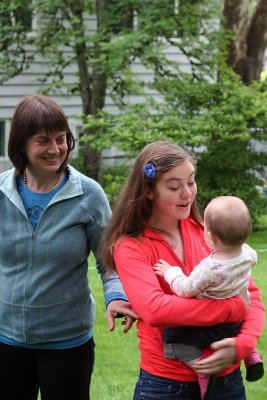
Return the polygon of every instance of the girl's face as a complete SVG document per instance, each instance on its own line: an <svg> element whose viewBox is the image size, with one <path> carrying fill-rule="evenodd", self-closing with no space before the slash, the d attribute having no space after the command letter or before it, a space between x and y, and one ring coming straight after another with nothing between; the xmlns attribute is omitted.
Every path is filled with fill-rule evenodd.
<svg viewBox="0 0 267 400"><path fill-rule="evenodd" d="M156 185L153 191L148 192L147 197L153 202L151 219L164 223L170 221L176 222L178 220L187 218L189 216L192 204L197 192L197 188L195 180L195 168L189 160L185 160L182 164L173 168L161 176Z"/></svg>
<svg viewBox="0 0 267 400"><path fill-rule="evenodd" d="M35 169L40 172L56 172L59 168L66 158L68 149L66 137L66 132L54 132L48 134L44 132L39 132L28 139L26 143L26 153L28 161L29 166Z"/></svg>

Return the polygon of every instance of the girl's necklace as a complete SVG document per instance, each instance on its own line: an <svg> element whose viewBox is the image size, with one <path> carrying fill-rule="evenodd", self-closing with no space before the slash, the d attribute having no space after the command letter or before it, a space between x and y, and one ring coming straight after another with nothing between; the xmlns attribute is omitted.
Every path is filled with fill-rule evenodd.
<svg viewBox="0 0 267 400"><path fill-rule="evenodd" d="M61 176L61 170L59 174L59 175L56 180L54 184L53 184L48 192L50 192L54 190L58 184L60 180ZM28 187L27 184L26 169L25 169L23 173L23 181L26 187Z"/></svg>

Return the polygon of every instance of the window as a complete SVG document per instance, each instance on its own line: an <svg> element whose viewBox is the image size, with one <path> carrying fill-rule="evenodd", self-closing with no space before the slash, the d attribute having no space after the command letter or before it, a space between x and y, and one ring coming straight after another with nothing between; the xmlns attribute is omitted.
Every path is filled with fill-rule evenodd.
<svg viewBox="0 0 267 400"><path fill-rule="evenodd" d="M26 31L29 32L32 30L32 13L29 6L30 6L29 2L25 2L29 4L26 5L26 7L18 7L14 12L15 23L22 26L21 27Z"/></svg>
<svg viewBox="0 0 267 400"><path fill-rule="evenodd" d="M6 143L5 138L5 123L4 121L0 121L0 157L5 157L5 147Z"/></svg>
<svg viewBox="0 0 267 400"><path fill-rule="evenodd" d="M33 16L32 5L32 0L24 0L21 4L17 4L12 6L11 8L9 4L3 4L1 8L0 17L0 26L7 27L11 27L15 28L19 32L30 32L32 29Z"/></svg>
<svg viewBox="0 0 267 400"><path fill-rule="evenodd" d="M127 29L132 29L133 27L133 22L134 10L131 4L122 6L120 4L119 5L117 0L109 0L107 4L108 4L107 13L108 11L108 18L109 18L112 30L115 34L119 34L122 30Z"/></svg>

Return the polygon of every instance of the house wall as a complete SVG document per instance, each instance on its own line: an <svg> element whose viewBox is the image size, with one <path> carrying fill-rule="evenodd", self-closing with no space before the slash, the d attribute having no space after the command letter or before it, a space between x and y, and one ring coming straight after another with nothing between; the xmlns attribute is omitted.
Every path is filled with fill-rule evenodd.
<svg viewBox="0 0 267 400"><path fill-rule="evenodd" d="M49 81L45 83L40 80L42 74L48 71L49 67L48 62L44 59L38 58L32 62L28 69L19 75L14 77L0 85L0 122L4 122L5 126L5 154L0 156L0 172L9 168L12 166L7 155L7 147L10 124L13 113L17 105L25 96L40 93L41 89L48 85ZM67 117L74 135L77 140L82 130L81 123L76 116L82 112L81 98L77 95L65 96L67 95L59 95L51 93L50 95L62 106ZM147 82L152 81L153 77L153 72L142 65L137 59L132 65L132 69L138 79ZM189 65L185 57L182 53L177 53L177 48L170 47L166 49L166 54L170 60L177 61L183 71L189 71ZM64 75L64 83L76 83L77 79L76 75L77 69L75 65L66 68ZM109 95L106 99L105 109L110 112L115 113L119 111ZM109 151L105 151L103 155L105 162L116 155L113 148ZM126 99L130 103L140 102L141 96L131 95ZM159 98L159 94L150 88L147 95ZM89 21L92 32L95 28L95 19ZM77 149L75 149L73 156L77 155Z"/></svg>

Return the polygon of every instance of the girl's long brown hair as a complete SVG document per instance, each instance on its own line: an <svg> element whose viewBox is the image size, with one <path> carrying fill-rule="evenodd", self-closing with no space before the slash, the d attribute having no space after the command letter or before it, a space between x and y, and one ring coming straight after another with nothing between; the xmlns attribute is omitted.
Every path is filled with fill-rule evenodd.
<svg viewBox="0 0 267 400"><path fill-rule="evenodd" d="M181 165L186 160L190 160L194 166L196 165L194 157L181 147L175 144L164 141L157 141L148 145L139 153L115 204L112 217L102 236L99 251L99 257L110 273L116 269L113 256L114 248L115 244L126 235L138 238L144 229L151 214L152 206L151 200L147 199L147 191L153 189L162 175L174 167ZM153 163L156 169L156 176L152 179L147 178L144 172L144 166L148 163ZM197 222L202 223L202 220L195 199L191 208L191 215Z"/></svg>

